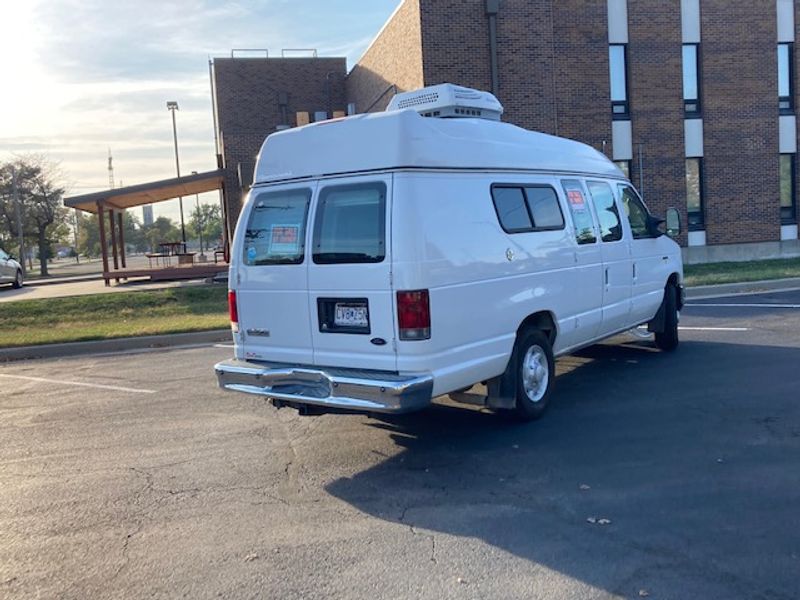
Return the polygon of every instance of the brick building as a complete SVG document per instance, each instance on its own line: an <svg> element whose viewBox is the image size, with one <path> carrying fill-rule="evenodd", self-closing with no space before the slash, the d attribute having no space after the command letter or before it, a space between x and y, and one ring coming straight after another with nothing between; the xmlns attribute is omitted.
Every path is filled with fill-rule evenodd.
<svg viewBox="0 0 800 600"><path fill-rule="evenodd" d="M794 45L800 2L793 0L465 0L403 0L350 73L343 58L214 59L212 70L219 155L229 174L230 217L235 221L242 189L249 186L253 162L264 136L282 126L291 126L345 112L382 111L395 93L446 82L493 91L505 107L504 120L527 128L580 140L604 152L624 169L641 190L652 211L662 215L670 205L682 209L685 232L681 241L691 262L799 254L796 168L798 87L793 82L797 58Z"/></svg>

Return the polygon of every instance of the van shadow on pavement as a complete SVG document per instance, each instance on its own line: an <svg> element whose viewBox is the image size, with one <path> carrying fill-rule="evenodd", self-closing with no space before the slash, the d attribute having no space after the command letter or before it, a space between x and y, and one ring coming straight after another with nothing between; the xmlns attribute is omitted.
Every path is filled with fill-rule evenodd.
<svg viewBox="0 0 800 600"><path fill-rule="evenodd" d="M420 414L376 420L371 425L388 430L403 451L371 469L329 484L327 492L369 515L414 527L414 531L476 539L609 592L635 597L640 588L659 590L658 598L800 597L800 512L800 405L797 401L800 349L684 341L676 354L663 354L645 345L599 345L560 362L552 408L539 423L518 426L496 416L442 405ZM609 518L608 525L586 522L589 518Z"/></svg>

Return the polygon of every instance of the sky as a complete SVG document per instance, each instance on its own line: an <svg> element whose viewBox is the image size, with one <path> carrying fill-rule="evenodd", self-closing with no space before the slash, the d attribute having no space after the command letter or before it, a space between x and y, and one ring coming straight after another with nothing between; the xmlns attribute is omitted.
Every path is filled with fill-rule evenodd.
<svg viewBox="0 0 800 600"><path fill-rule="evenodd" d="M176 115L181 174L215 169L213 122L208 69L209 57L229 56L233 48L268 49L270 56L279 56L284 48L315 48L321 56L345 56L352 67L401 0L391 0L169 0L0 0L0 57L4 83L0 98L0 161L25 153L43 154L61 166L69 196L108 188L108 153L111 149L116 185L131 185L175 176L175 162L171 118L165 102L175 99L181 107ZM155 205L155 213L178 220L177 200ZM219 202L217 193L203 196L202 202Z"/></svg>

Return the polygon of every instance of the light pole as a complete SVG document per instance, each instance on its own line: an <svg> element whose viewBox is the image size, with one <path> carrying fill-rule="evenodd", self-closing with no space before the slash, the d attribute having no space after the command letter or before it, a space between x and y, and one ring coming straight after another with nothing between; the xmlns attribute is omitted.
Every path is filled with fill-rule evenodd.
<svg viewBox="0 0 800 600"><path fill-rule="evenodd" d="M196 193L196 215L195 220L197 224L198 228L200 247L200 254L198 258L202 263L207 259L203 253L203 230L205 223L201 216L199 201L199 194ZM192 171L192 175L196 175L199 173L196 171Z"/></svg>
<svg viewBox="0 0 800 600"><path fill-rule="evenodd" d="M180 167L179 160L175 112L179 109L177 101L167 101L166 105L172 116L172 120L174 144L177 176L180 178ZM182 240L184 248L184 253L186 250L186 238L184 218L182 196L179 199L181 224Z"/></svg>

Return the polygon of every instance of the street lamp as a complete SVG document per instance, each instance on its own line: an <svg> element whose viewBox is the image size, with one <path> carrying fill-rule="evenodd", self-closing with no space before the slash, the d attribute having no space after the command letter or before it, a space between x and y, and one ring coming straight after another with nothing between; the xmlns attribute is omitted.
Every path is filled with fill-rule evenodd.
<svg viewBox="0 0 800 600"><path fill-rule="evenodd" d="M167 101L166 105L168 110L172 113L172 120L174 144L177 176L180 178L180 166L179 161L177 136L175 112L179 109L177 101ZM184 248L184 253L186 250L186 238L184 218L182 196L179 198L180 210L181 224L182 240Z"/></svg>
<svg viewBox="0 0 800 600"><path fill-rule="evenodd" d="M201 262L205 262L206 258L203 252L203 230L205 223L201 216L199 201L199 194L196 193L196 222L198 227L200 247L200 254L198 258ZM192 175L196 175L199 173L196 171L192 171Z"/></svg>

